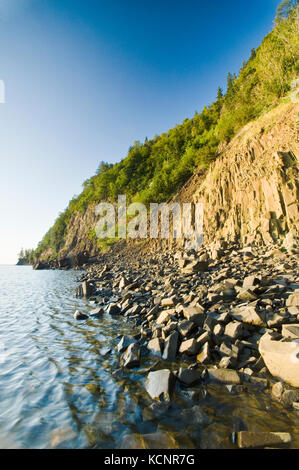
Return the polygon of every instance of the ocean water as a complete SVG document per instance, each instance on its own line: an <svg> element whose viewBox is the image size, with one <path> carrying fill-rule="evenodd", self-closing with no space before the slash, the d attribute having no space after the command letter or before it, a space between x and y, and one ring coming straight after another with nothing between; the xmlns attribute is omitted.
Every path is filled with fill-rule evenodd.
<svg viewBox="0 0 299 470"><path fill-rule="evenodd" d="M146 369L157 360L153 357L145 356L140 367L126 372L123 380L118 380L111 375L120 365L120 359L115 349L120 335L138 332L130 321L121 316L112 317L106 312L102 318L78 322L72 317L76 309L86 313L94 307L87 301L74 298L74 289L77 284L78 271L34 271L31 267L0 266L0 448L130 448L140 447L219 448L236 447L232 440L232 433L241 429L271 431L290 431L293 436L292 447L298 448L299 413L285 409L271 400L266 392L252 389L245 393L233 394L224 387L214 386L205 391L200 384L192 389L177 388L169 408L156 412L151 407L152 401L145 390ZM167 365L176 371L179 364ZM112 348L108 355L103 349Z"/></svg>

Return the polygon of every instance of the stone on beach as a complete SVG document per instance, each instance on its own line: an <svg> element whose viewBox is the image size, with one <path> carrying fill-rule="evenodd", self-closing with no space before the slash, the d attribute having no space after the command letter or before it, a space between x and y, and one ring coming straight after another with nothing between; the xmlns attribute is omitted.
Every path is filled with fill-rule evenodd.
<svg viewBox="0 0 299 470"><path fill-rule="evenodd" d="M290 433L284 432L257 432L241 431L238 432L237 441L239 448L258 448L271 447L275 446L282 447L286 446L290 444L292 439Z"/></svg>
<svg viewBox="0 0 299 470"><path fill-rule="evenodd" d="M218 383L238 385L241 384L241 380L239 375L235 370L229 369L207 369L207 374L209 381L214 382L218 382Z"/></svg>
<svg viewBox="0 0 299 470"><path fill-rule="evenodd" d="M138 343L131 343L126 350L123 356L123 361L124 367L131 368L138 367L140 364L140 347Z"/></svg>
<svg viewBox="0 0 299 470"><path fill-rule="evenodd" d="M78 310L76 310L74 314L74 319L79 320L84 320L88 318L88 316L87 315L82 313Z"/></svg>
<svg viewBox="0 0 299 470"><path fill-rule="evenodd" d="M175 378L171 371L167 369L164 369L156 371L150 372L147 377L145 386L148 393L152 399L169 401L173 392L175 382Z"/></svg>

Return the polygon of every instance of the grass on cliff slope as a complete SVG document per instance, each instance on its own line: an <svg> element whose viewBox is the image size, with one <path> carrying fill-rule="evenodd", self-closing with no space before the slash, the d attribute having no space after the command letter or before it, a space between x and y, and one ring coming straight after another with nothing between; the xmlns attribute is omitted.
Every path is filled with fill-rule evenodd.
<svg viewBox="0 0 299 470"><path fill-rule="evenodd" d="M77 211L83 213L89 204L116 200L118 194L126 194L128 202L137 201L145 203L167 201L186 181L193 173L202 168L206 168L217 157L219 144L229 142L238 130L248 122L260 116L289 92L291 82L298 74L299 68L298 45L298 1L284 0L278 10L274 29L264 39L258 49L252 51L248 61L243 63L238 76L228 74L226 94L219 87L216 101L203 109L201 113L196 113L192 119L187 119L167 132L141 143L136 141L129 150L127 157L114 165L102 162L95 176L84 182L82 193L71 200L67 209L61 214L39 244L37 250L30 252L30 258L37 258L46 250L51 249L52 256L56 256L63 245L68 223L73 213Z"/></svg>

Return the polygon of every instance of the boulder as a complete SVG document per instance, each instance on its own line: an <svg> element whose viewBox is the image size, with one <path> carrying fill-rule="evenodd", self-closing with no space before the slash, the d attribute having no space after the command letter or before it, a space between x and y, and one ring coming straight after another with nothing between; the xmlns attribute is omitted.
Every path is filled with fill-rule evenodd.
<svg viewBox="0 0 299 470"><path fill-rule="evenodd" d="M179 380L186 385L190 386L190 385L201 380L201 374L199 370L197 369L191 369L181 368L179 369L178 378Z"/></svg>
<svg viewBox="0 0 299 470"><path fill-rule="evenodd" d="M243 327L242 323L237 321L232 321L234 322L231 322L226 325L224 335L231 339L232 340L236 340L241 338L243 334Z"/></svg>
<svg viewBox="0 0 299 470"><path fill-rule="evenodd" d="M299 292L297 291L289 295L289 296L286 301L286 306L289 307L299 307Z"/></svg>
<svg viewBox="0 0 299 470"><path fill-rule="evenodd" d="M193 338L190 339L185 341L184 340L181 344L179 351L182 354L193 355L197 353L198 351L198 345L195 339Z"/></svg>
<svg viewBox="0 0 299 470"><path fill-rule="evenodd" d="M282 334L285 338L294 339L299 339L299 323L295 324L286 324L282 326Z"/></svg>
<svg viewBox="0 0 299 470"><path fill-rule="evenodd" d="M138 343L133 343L128 346L123 356L123 363L124 367L130 368L137 367L140 365L140 347Z"/></svg>
<svg viewBox="0 0 299 470"><path fill-rule="evenodd" d="M256 311L255 307L251 306L244 306L246 307L239 308L232 311L231 314L235 319L243 323L245 323L256 326L265 326L265 323L260 315Z"/></svg>
<svg viewBox="0 0 299 470"><path fill-rule="evenodd" d="M237 385L241 384L241 380L239 375L235 370L229 369L208 369L207 372L207 376L209 380L209 381L214 382L225 384L230 384Z"/></svg>
<svg viewBox="0 0 299 470"><path fill-rule="evenodd" d="M169 401L173 392L175 382L175 378L171 371L167 369L161 369L163 370L154 371L149 373L146 380L146 390L152 399Z"/></svg>
<svg viewBox="0 0 299 470"><path fill-rule="evenodd" d="M259 345L259 351L268 369L273 376L281 379L287 383L295 387L299 387L299 345L296 341L288 342L275 341L267 332L261 339Z"/></svg>
<svg viewBox="0 0 299 470"><path fill-rule="evenodd" d="M104 313L104 309L101 307L99 307L94 309L89 312L90 317L99 317Z"/></svg>
<svg viewBox="0 0 299 470"><path fill-rule="evenodd" d="M186 319L194 323L198 326L202 327L205 319L204 308L200 306L192 307L193 306L183 307L183 314Z"/></svg>

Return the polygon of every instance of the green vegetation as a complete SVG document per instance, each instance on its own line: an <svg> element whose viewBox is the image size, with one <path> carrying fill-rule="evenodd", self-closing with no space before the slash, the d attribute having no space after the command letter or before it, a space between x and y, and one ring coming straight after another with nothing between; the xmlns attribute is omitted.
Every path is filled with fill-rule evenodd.
<svg viewBox="0 0 299 470"><path fill-rule="evenodd" d="M276 104L284 96L289 92L291 82L298 74L299 69L298 16L298 1L284 0L278 9L273 31L266 36L257 50L252 50L248 61L244 62L238 76L229 73L227 79L227 89L225 95L219 87L216 101L204 108L200 114L196 113L193 118L187 119L167 132L150 140L146 139L144 143L136 142L130 147L127 157L116 164L101 163L95 176L84 182L82 193L71 200L67 209L60 214L52 228L46 234L35 252L36 258L49 249L54 257L63 246L68 223L73 213L77 211L83 213L90 203L98 203L104 200L114 202L119 194L126 194L128 203L135 200L144 203L167 201L186 181L196 171L206 168L218 155L219 144L228 143L242 126L256 118Z"/></svg>

